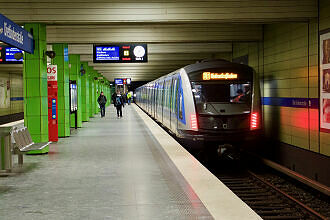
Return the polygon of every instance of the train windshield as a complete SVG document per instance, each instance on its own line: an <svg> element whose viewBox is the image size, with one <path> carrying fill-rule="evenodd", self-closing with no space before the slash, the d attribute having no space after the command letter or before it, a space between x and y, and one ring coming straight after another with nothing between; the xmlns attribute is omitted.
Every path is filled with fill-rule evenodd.
<svg viewBox="0 0 330 220"><path fill-rule="evenodd" d="M197 108L198 114L230 114L235 113L239 114L243 113L247 113L250 111L251 101L251 85L249 82L239 83L225 83L203 82L192 82L192 90Z"/></svg>

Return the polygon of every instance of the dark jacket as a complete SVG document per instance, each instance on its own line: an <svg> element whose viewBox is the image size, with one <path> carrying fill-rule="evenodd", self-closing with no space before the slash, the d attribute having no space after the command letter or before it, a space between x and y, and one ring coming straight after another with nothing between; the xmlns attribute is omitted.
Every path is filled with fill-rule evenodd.
<svg viewBox="0 0 330 220"><path fill-rule="evenodd" d="M113 93L111 97L112 103L115 104L115 99L117 95L116 93Z"/></svg>
<svg viewBox="0 0 330 220"><path fill-rule="evenodd" d="M114 105L115 107L119 107L124 106L124 102L123 97L119 95L120 96L117 95L114 99ZM116 100L118 96L120 99L121 104L119 105L117 105Z"/></svg>
<svg viewBox="0 0 330 220"><path fill-rule="evenodd" d="M97 101L99 104L100 105L105 105L107 101L106 96L102 95L100 95L97 100Z"/></svg>

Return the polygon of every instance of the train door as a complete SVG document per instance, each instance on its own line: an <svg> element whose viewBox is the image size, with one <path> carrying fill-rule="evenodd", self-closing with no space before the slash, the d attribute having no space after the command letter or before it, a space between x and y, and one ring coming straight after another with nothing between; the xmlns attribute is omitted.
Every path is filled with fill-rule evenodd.
<svg viewBox="0 0 330 220"><path fill-rule="evenodd" d="M177 106L177 76L174 76L172 80L173 80L172 84L171 107L171 129L174 131L177 125L177 116L176 112Z"/></svg>
<svg viewBox="0 0 330 220"><path fill-rule="evenodd" d="M170 126L170 92L171 82L171 78L167 78L166 81L164 100L164 105L163 122L164 125L169 128Z"/></svg>
<svg viewBox="0 0 330 220"><path fill-rule="evenodd" d="M162 85L162 84L159 80L158 84L157 95L157 107L156 118L159 122L161 119L161 103L162 99L161 95Z"/></svg>
<svg viewBox="0 0 330 220"><path fill-rule="evenodd" d="M156 107L156 83L154 83L153 88L153 104L152 102L153 109L152 116L155 117Z"/></svg>
<svg viewBox="0 0 330 220"><path fill-rule="evenodd" d="M151 114L151 106L152 96L151 98L152 95L151 90L151 86L153 85L149 84L148 91L148 113Z"/></svg>
<svg viewBox="0 0 330 220"><path fill-rule="evenodd" d="M156 118L157 116L157 105L158 91L158 83L155 82L154 95L155 99L154 97L154 116L152 117Z"/></svg>
<svg viewBox="0 0 330 220"><path fill-rule="evenodd" d="M162 88L161 93L162 97L161 108L161 123L163 123L163 119L164 107L164 102L165 90L166 82L165 79L162 83Z"/></svg>

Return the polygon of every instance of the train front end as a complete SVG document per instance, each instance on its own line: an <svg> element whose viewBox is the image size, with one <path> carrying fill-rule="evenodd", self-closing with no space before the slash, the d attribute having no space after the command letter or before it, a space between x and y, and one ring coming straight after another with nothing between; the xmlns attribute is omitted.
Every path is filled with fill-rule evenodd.
<svg viewBox="0 0 330 220"><path fill-rule="evenodd" d="M203 146L207 148L211 146L216 146L220 154L224 149L233 148L249 147L259 140L262 132L262 119L260 91L258 78L253 69L245 65L235 64L229 62L221 64L216 68L213 64L210 68L206 68L191 72L188 75L191 85L191 90L195 107L196 116L191 124L192 126L190 131L185 131L185 138L190 139L198 144L194 146Z"/></svg>

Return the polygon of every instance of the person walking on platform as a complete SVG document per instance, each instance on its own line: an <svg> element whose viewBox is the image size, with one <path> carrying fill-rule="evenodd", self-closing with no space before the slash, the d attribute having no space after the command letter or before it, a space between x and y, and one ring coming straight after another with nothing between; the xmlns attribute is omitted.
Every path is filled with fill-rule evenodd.
<svg viewBox="0 0 330 220"><path fill-rule="evenodd" d="M100 107L101 111L101 117L105 117L105 106L107 101L106 96L105 97L103 91L101 91L101 93L97 100L98 103Z"/></svg>
<svg viewBox="0 0 330 220"><path fill-rule="evenodd" d="M114 106L116 107L117 111L117 117L120 118L122 117L122 108L124 104L124 101L122 96L119 91L118 91L114 101Z"/></svg>

